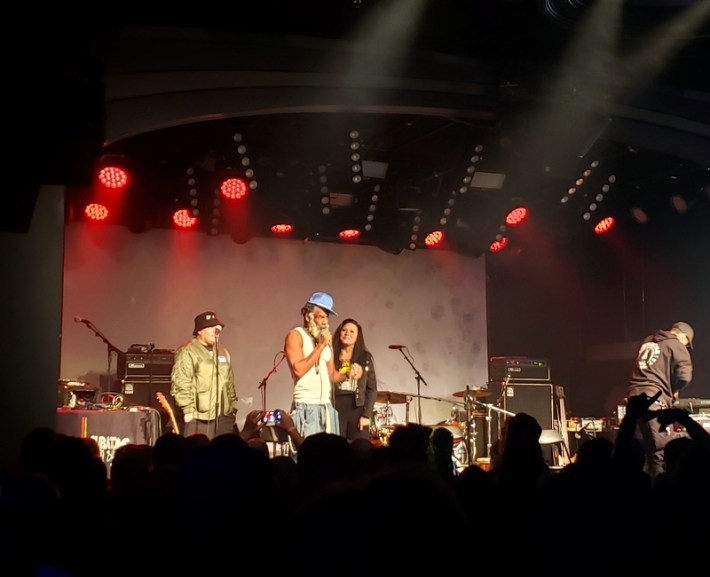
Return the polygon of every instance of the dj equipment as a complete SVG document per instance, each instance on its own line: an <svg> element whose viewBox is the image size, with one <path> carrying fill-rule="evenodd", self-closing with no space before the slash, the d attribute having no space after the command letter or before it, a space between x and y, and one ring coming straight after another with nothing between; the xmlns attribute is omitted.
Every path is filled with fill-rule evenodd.
<svg viewBox="0 0 710 577"><path fill-rule="evenodd" d="M96 403L99 389L84 381L76 381L63 379L58 381L58 389L57 408L65 407L70 408L85 406Z"/></svg>

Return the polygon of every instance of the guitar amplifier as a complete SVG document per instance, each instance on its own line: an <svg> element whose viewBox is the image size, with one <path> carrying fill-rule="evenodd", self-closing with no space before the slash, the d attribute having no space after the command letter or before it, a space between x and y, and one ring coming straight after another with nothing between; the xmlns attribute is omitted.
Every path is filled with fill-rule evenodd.
<svg viewBox="0 0 710 577"><path fill-rule="evenodd" d="M174 362L174 351L161 349L157 349L135 352L133 348L124 354L119 355L118 364L118 373L124 381L134 382L139 381L157 381L161 382L170 381L172 369Z"/></svg>
<svg viewBox="0 0 710 577"><path fill-rule="evenodd" d="M507 357L491 357L489 360L489 380L493 382L502 382L507 380L509 382L551 382L550 376L550 372L547 359L539 359L524 357Z"/></svg>

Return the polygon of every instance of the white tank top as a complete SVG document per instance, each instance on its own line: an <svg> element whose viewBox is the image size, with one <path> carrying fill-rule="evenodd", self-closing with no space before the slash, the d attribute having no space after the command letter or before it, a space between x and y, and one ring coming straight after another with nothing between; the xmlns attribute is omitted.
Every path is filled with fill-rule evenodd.
<svg viewBox="0 0 710 577"><path fill-rule="evenodd" d="M312 367L299 379L295 380L293 397L294 401L309 404L330 404L332 387L328 370L328 362L332 357L332 351L331 347L325 347L322 352L318 363ZM304 356L308 356L315 348L312 336L302 327L295 328L301 334L303 344L302 348Z"/></svg>

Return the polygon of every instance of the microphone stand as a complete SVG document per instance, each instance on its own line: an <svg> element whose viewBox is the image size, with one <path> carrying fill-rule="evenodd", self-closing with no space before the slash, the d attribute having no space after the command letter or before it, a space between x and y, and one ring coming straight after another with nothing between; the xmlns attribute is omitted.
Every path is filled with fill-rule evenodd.
<svg viewBox="0 0 710 577"><path fill-rule="evenodd" d="M91 321L85 320L83 323L99 338L107 345L108 352L107 357L107 378L109 381L108 386L111 391L111 385L110 381L111 375L112 353L116 352L117 356L124 353L116 347L108 340L104 334L95 327Z"/></svg>
<svg viewBox="0 0 710 577"><path fill-rule="evenodd" d="M272 374L276 372L278 365L287 357L283 351L279 351L278 355L282 355L280 359L274 364L272 368L267 374L259 383L258 388L262 390L261 394L262 398L262 410L266 411L266 389L267 381Z"/></svg>
<svg viewBox="0 0 710 577"><path fill-rule="evenodd" d="M405 359L413 369L415 373L417 384L417 391L418 413L418 424L422 425L421 424L421 397L420 393L422 381L426 387L428 384L421 375L407 355L406 355L404 351L405 347L399 349Z"/></svg>
<svg viewBox="0 0 710 577"><path fill-rule="evenodd" d="M215 404L214 435L209 438L216 437L219 429L220 407L221 396L219 390L219 353L218 349L219 339L219 333L215 331L215 339L213 347L213 371L215 386L215 395L216 393ZM207 432L209 437L209 428L210 430L209 420L208 421Z"/></svg>

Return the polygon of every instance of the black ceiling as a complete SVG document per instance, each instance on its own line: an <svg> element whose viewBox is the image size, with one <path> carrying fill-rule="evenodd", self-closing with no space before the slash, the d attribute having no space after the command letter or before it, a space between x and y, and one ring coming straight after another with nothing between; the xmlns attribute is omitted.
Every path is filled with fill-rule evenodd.
<svg viewBox="0 0 710 577"><path fill-rule="evenodd" d="M45 125L51 114L55 129L54 156L39 179L69 184L68 217L74 220L91 192L86 181L93 172L92 160L116 154L136 169L133 194L121 222L136 231L169 225L169 214L195 187L201 208L202 232L209 232L215 183L229 168L244 172L246 156L257 186L249 195L249 219L236 222L223 213L215 226L241 243L253 235L268 236L270 223L294 222L295 237L336 242L339 229L371 227L359 241L396 253L408 247L416 217L418 221L417 249L429 230L444 228L450 249L478 257L499 230L503 210L520 199L560 236L589 234L580 215L612 173L617 178L601 205L639 235L680 225L707 226L709 218L710 102L707 91L708 27L662 28L687 9L698 8L695 2L626 2L618 25L607 31L615 37L612 61L602 61L597 47L571 65L558 66L576 45L592 3L576 1L431 1L395 74L409 81L358 96L357 106L332 105L321 96L313 107L301 103L303 86L287 87L299 107L254 106L251 113L187 117L182 124L158 126L142 133L106 134L95 105L107 80L140 70L149 54L116 53L114 38L134 28L209 30L212 42L239 45L239 38L263 38L271 48L288 36L340 43L368 31L395 1L261 2L208 14L205 6L200 14L124 17L72 36L56 50L56 31L45 38L51 53L31 55L52 82L69 89L38 115ZM362 159L387 168L385 177L368 175L359 183L351 182L350 131L358 130ZM634 74L644 64L627 64L652 46L657 31L677 48L657 62L641 80ZM594 159L600 164L566 206L559 200ZM645 227L628 217L631 206L642 206L651 218ZM190 57L192 69L219 69L201 56L197 46ZM690 206L686 214L671 208L670 198L682 193ZM248 66L259 73L273 62L264 56ZM381 61L358 63L361 73L379 69ZM330 214L322 215L324 186L331 206ZM496 175L505 176L502 189L489 184ZM247 153L238 153L234 135L239 134ZM303 73L307 64L285 63ZM31 84L41 85L40 75L30 74ZM65 69L80 73L78 84ZM377 206L371 221L366 220L373 204ZM475 155L475 172L468 171Z"/></svg>

